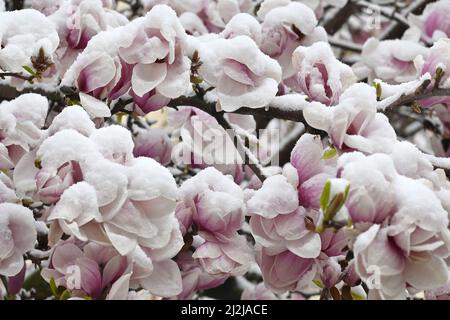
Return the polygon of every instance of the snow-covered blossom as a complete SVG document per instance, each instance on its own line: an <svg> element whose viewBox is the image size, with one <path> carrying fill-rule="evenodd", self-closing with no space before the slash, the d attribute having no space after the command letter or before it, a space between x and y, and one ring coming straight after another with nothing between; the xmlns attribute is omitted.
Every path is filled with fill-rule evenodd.
<svg viewBox="0 0 450 320"><path fill-rule="evenodd" d="M213 275L231 275L238 276L246 273L254 259L252 250L246 240L245 236L239 235L236 233L228 237L219 234L213 235L204 232L199 234L201 235L203 242L196 249L192 257L198 260L200 264L207 273Z"/></svg>
<svg viewBox="0 0 450 320"><path fill-rule="evenodd" d="M104 7L103 1L97 0L72 0L62 2L61 6L53 13L48 18L57 26L59 36L61 41L58 53L61 60L61 71L65 71L73 62L80 50L85 48L92 37L102 31L110 29L127 24L128 20L124 16L113 10Z"/></svg>
<svg viewBox="0 0 450 320"><path fill-rule="evenodd" d="M310 99L314 101L318 101L326 105L333 105L338 102L341 94L350 86L356 82L356 78L351 68L339 61L335 58L330 46L324 42L318 42L309 47L298 47L293 54L293 66L296 73L286 83L291 86L294 90L307 94Z"/></svg>
<svg viewBox="0 0 450 320"><path fill-rule="evenodd" d="M393 144L396 140L396 134L385 115L377 112L377 102L375 89L365 84L359 83L353 85L342 94L338 105L331 107L327 107L323 105L313 105L304 111L304 115L307 122L315 128L323 130L327 132L336 147L340 149L351 149L369 153L378 152L389 152L392 148Z"/></svg>
<svg viewBox="0 0 450 320"><path fill-rule="evenodd" d="M1 112L0 113L0 169L9 169L13 168L24 154L30 151L32 147L35 147L40 140L42 135L41 129L44 125L47 113L48 106L48 102L46 98L40 95L34 94L24 94L13 100L0 103Z"/></svg>
<svg viewBox="0 0 450 320"><path fill-rule="evenodd" d="M302 258L287 250L277 254L268 254L264 248L257 253L257 259L260 266L265 285L268 288L274 292L279 293L283 293L289 290L295 290L300 280L311 277L310 270L313 265L314 261L313 259L308 259Z"/></svg>
<svg viewBox="0 0 450 320"><path fill-rule="evenodd" d="M12 72L23 72L23 65L33 69L31 57L38 55L40 48L51 61L59 44L59 38L54 24L48 18L38 11L31 9L24 9L26 10L14 11L0 12L0 33L1 37L0 60L0 70Z"/></svg>
<svg viewBox="0 0 450 320"><path fill-rule="evenodd" d="M214 275L210 274L203 270L198 260L193 259L189 253L182 253L177 256L177 262L180 267L181 272L182 276L183 289L182 293L176 297L181 300L186 300L192 298L196 292L216 287L224 283L228 276L229 275Z"/></svg>
<svg viewBox="0 0 450 320"><path fill-rule="evenodd" d="M450 77L449 73L450 67L450 60L449 56L450 52L450 39L440 39L431 47L425 60L423 58L418 60L418 64L421 65L421 74L423 75L429 73L433 80L435 79L438 69L442 70L443 74L440 80L441 83L444 88L450 86ZM424 107L428 107L433 106L439 104L448 104L450 101L450 99L447 95L442 97L432 97L425 99L420 100L421 105ZM433 85L436 81L432 81Z"/></svg>
<svg viewBox="0 0 450 320"><path fill-rule="evenodd" d="M420 29L424 37L435 40L442 38L446 38L450 37L450 25L448 22L450 18L450 0L440 0L427 5L421 15L418 16L411 13L408 17L410 23Z"/></svg>
<svg viewBox="0 0 450 320"><path fill-rule="evenodd" d="M156 160L160 163L164 165L168 164L171 160L172 150L172 144L168 135L163 129L150 129L148 130L140 130L134 140L135 146L133 153L135 157L148 157L152 158Z"/></svg>
<svg viewBox="0 0 450 320"><path fill-rule="evenodd" d="M415 79L418 75L418 71L414 62L415 58L420 55L427 56L427 48L416 42L409 40L387 40L381 41L375 38L370 38L364 44L360 63L356 63L353 67L355 74L361 79L367 77L371 80L376 79L380 79L386 81L399 83Z"/></svg>
<svg viewBox="0 0 450 320"><path fill-rule="evenodd" d="M101 33L93 37L86 48L67 72L63 80L63 85L75 85L81 91L102 99L115 100L128 93L132 95L136 104L144 114L162 108L170 99L185 94L189 87L190 61L184 54L183 48L186 34L174 11L166 6L155 6L146 16L135 20L125 26Z"/></svg>
<svg viewBox="0 0 450 320"><path fill-rule="evenodd" d="M298 197L302 206L306 208L319 208L319 202L321 194L327 180L335 175L335 168L333 165L334 159L324 159L324 154L325 150L319 136L315 136L308 134L304 134L297 142L291 153L290 162L295 169L298 177L297 187L298 191Z"/></svg>
<svg viewBox="0 0 450 320"><path fill-rule="evenodd" d="M192 215L192 219L199 230L207 231L214 234L218 233L226 236L235 233L241 226L244 219L244 215L242 209L244 198L243 192L239 186L235 184L231 176L224 176L221 172L211 167L201 171L195 176L183 183L179 190L179 199L190 212L186 214Z"/></svg>
<svg viewBox="0 0 450 320"><path fill-rule="evenodd" d="M268 105L275 96L278 90L278 85L281 80L281 70L278 63L260 51L254 41L247 36L239 36L231 39L217 39L200 46L199 50L201 59L203 63L200 69L200 74L205 81L210 85L216 88L218 98L222 109L228 112L235 111L241 107L260 108Z"/></svg>
<svg viewBox="0 0 450 320"><path fill-rule="evenodd" d="M265 14L262 26L262 37L261 50L272 58L277 60L282 67L283 75L283 79L290 78L295 72L292 66L292 54L299 45L307 46L318 41L327 41L327 36L325 30L321 27L316 27L317 20L313 11L307 6L298 2L292 2L285 6L277 7L270 10Z"/></svg>
<svg viewBox="0 0 450 320"><path fill-rule="evenodd" d="M127 271L129 263L127 257L121 256L111 247L101 246L94 243L89 243L81 249L72 241L62 241L53 247L52 253L50 260L49 267L42 270L42 275L45 280L49 281L53 278L57 286L61 286L71 290L71 296L85 297L86 296L96 299L102 295L104 291L110 289L113 284Z"/></svg>
<svg viewBox="0 0 450 320"><path fill-rule="evenodd" d="M24 263L23 254L32 249L33 249L36 241L37 234L33 217L33 213L28 209L16 204L6 203L1 203L0 208L0 275L9 276L13 276L17 274L22 270Z"/></svg>

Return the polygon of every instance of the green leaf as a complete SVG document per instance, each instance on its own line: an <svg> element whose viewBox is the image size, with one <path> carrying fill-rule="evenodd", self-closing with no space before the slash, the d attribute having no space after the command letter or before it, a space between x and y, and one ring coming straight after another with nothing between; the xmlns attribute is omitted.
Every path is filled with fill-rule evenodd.
<svg viewBox="0 0 450 320"><path fill-rule="evenodd" d="M314 279L312 282L317 286L322 289L325 287L320 279Z"/></svg>
<svg viewBox="0 0 450 320"><path fill-rule="evenodd" d="M356 293L352 292L351 291L351 296L352 296L354 300L365 300L364 297Z"/></svg>
<svg viewBox="0 0 450 320"><path fill-rule="evenodd" d="M66 289L61 295L59 299L60 300L69 300L67 299L71 298L71 293Z"/></svg>
<svg viewBox="0 0 450 320"><path fill-rule="evenodd" d="M53 294L58 300L60 296L59 291L54 278L53 277L51 278L49 283L52 294Z"/></svg>
<svg viewBox="0 0 450 320"><path fill-rule="evenodd" d="M29 67L27 66L22 66L23 69L29 73L34 76L36 76L36 72Z"/></svg>
<svg viewBox="0 0 450 320"><path fill-rule="evenodd" d="M323 153L322 158L322 159L327 160L332 158L336 156L337 154L337 150L334 148L330 148L328 149Z"/></svg>
<svg viewBox="0 0 450 320"><path fill-rule="evenodd" d="M320 207L324 212L328 204L331 190L331 182L329 181L327 181L322 192L320 200Z"/></svg>

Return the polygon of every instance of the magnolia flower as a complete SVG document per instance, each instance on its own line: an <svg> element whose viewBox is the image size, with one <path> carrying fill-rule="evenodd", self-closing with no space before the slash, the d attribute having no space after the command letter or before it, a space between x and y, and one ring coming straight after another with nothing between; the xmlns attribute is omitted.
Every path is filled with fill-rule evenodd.
<svg viewBox="0 0 450 320"><path fill-rule="evenodd" d="M2 35L0 53L0 69L12 72L23 72L23 66L27 66L33 69L31 61L31 57L36 56L41 48L47 57L52 60L59 43L59 38L54 25L50 20L41 13L35 10L29 9L24 10L0 12L0 34Z"/></svg>
<svg viewBox="0 0 450 320"><path fill-rule="evenodd" d="M180 253L177 257L177 262L180 267L182 276L183 290L177 297L177 299L184 300L191 299L194 295L197 292L217 287L224 283L228 276L229 275L213 275L205 272L199 263L199 261L193 259L191 254L187 253Z"/></svg>
<svg viewBox="0 0 450 320"><path fill-rule="evenodd" d="M25 0L26 4L30 6L32 8L48 16L52 14L56 11L63 5L65 0Z"/></svg>
<svg viewBox="0 0 450 320"><path fill-rule="evenodd" d="M163 165L167 165L171 161L172 145L169 137L166 131L161 129L149 129L147 130L139 130L137 135L134 140L135 146L133 153L135 157L147 157L152 158L156 160Z"/></svg>
<svg viewBox="0 0 450 320"><path fill-rule="evenodd" d="M89 243L81 249L71 241L58 242L58 244L52 248L52 253L48 267L43 269L41 275L47 281L54 279L56 285L69 289L72 297L76 296L81 297L89 296L95 299L100 298L104 291L110 289L113 284L125 273L128 268L129 264L127 257L120 256L112 247L101 246L94 243Z"/></svg>
<svg viewBox="0 0 450 320"><path fill-rule="evenodd" d="M261 188L254 193L251 198L247 200L246 204L247 210L247 214L253 216L257 215L269 219L273 219L280 215L287 215L297 210L299 203L296 190L294 186L288 182L287 178L281 175L276 175L270 177L265 180Z"/></svg>
<svg viewBox="0 0 450 320"><path fill-rule="evenodd" d="M317 20L313 11L307 6L298 2L291 2L288 5L274 8L270 10L265 14L262 26L262 37L261 50L278 61L282 68L282 78L287 79L294 75L295 72L292 66L292 55L295 49L300 45L307 46L319 41L327 41L327 36L325 30L321 27L316 27Z"/></svg>
<svg viewBox="0 0 450 320"><path fill-rule="evenodd" d="M319 261L320 269L319 268L320 272L319 271L321 281L325 288L331 288L338 284L340 281L341 272L341 268L340 264L335 260L337 259L330 258L328 259Z"/></svg>
<svg viewBox="0 0 450 320"><path fill-rule="evenodd" d="M450 52L450 40L446 38L437 41L429 50L428 55L425 60L421 57L418 59L416 59L417 63L421 69L421 74L423 75L427 73L431 75L433 84L435 83L435 79L439 68L442 70L443 74L440 80L440 86L445 88L450 86L450 77L449 73L450 69L450 60L449 56ZM445 96L441 97L432 97L425 99L420 100L420 105L424 107L430 107L439 104L446 104L450 103L450 98Z"/></svg>
<svg viewBox="0 0 450 320"><path fill-rule="evenodd" d="M442 38L446 38L450 37L450 26L448 23L450 16L450 0L440 0L427 5L421 15L419 16L412 14L408 15L408 19L411 24L417 26L421 31L426 38L436 40Z"/></svg>
<svg viewBox="0 0 450 320"><path fill-rule="evenodd" d="M245 13L241 13L234 16L227 24L225 28L221 33L221 36L226 39L234 38L242 35L250 37L257 45L260 45L262 36L260 23L254 17L249 14Z"/></svg>
<svg viewBox="0 0 450 320"><path fill-rule="evenodd" d="M354 252L356 259L356 271L363 281L370 284L371 289L369 297L386 299L405 298L405 289L427 290L437 288L446 284L448 277L447 267L444 259L450 254L450 234L447 228L448 218L438 199L430 189L416 180L400 176L396 180L393 190L396 196L398 208L391 221L390 225L383 227L377 224L372 226L365 232L358 236L354 244Z"/></svg>
<svg viewBox="0 0 450 320"><path fill-rule="evenodd" d="M311 276L310 272L314 262L314 259L308 259L302 258L287 250L283 252L274 255L268 254L264 248L257 253L257 260L261 270L265 286L273 292L281 294L287 291L295 289L300 281L306 281L306 278L310 278Z"/></svg>
<svg viewBox="0 0 450 320"><path fill-rule="evenodd" d="M312 105L304 110L304 116L309 125L315 128L326 131L337 148L358 150L366 153L383 152L388 152L392 151L392 146L397 140L395 132L385 115L377 112L377 102L374 88L362 83L358 83L353 85L342 94L338 105L333 107L328 107L318 104Z"/></svg>
<svg viewBox="0 0 450 320"><path fill-rule="evenodd" d="M237 233L227 236L216 234L216 236L201 231L200 235L203 241L196 249L192 257L198 260L203 269L209 274L214 275L232 275L237 276L245 274L254 260L253 253L246 240L245 236L239 235Z"/></svg>
<svg viewBox="0 0 450 320"><path fill-rule="evenodd" d="M252 287L249 287L245 288L241 295L241 300L278 300L278 299L275 294L268 289L266 287L263 282L262 282Z"/></svg>
<svg viewBox="0 0 450 320"><path fill-rule="evenodd" d="M20 272L24 265L23 254L34 248L37 236L33 214L30 210L19 205L7 203L2 203L0 206L0 275L8 276L9 277L14 276Z"/></svg>
<svg viewBox="0 0 450 320"><path fill-rule="evenodd" d="M179 18L180 22L188 35L199 36L203 35L208 34L208 30L199 16L194 13L190 12L185 12L179 16Z"/></svg>
<svg viewBox="0 0 450 320"><path fill-rule="evenodd" d="M190 83L190 62L183 52L183 48L186 38L186 34L174 11L166 6L156 6L144 17L136 19L125 26L109 31L103 32L92 38L87 47L67 72L63 80L63 85L75 85L81 92L88 93L100 99L107 98L114 101L129 91L140 110L145 113L160 109L172 98L178 97L186 92Z"/></svg>
<svg viewBox="0 0 450 320"><path fill-rule="evenodd" d="M59 28L59 35L62 41L64 41L67 47L73 49L84 49L91 38L95 35L102 31L124 25L129 22L124 16L115 11L104 8L104 3L100 0L72 0L64 2L62 6L54 13L49 17Z"/></svg>
<svg viewBox="0 0 450 320"><path fill-rule="evenodd" d="M350 182L350 190L346 204L353 222L355 223L364 222L376 223L381 224L397 210L395 195L392 191L397 173L390 157L382 154L377 154L366 157L362 154L357 152L341 155L338 161L338 168L339 176Z"/></svg>
<svg viewBox="0 0 450 320"><path fill-rule="evenodd" d="M356 77L350 67L342 63L335 58L330 46L324 42L318 42L309 47L298 47L293 54L293 65L295 72L294 76L285 82L295 90L306 93L311 100L320 102L326 105L333 105L337 103L341 94L350 86L356 82Z"/></svg>
<svg viewBox="0 0 450 320"><path fill-rule="evenodd" d="M378 78L385 81L399 83L413 80L418 76L418 71L414 62L415 58L419 55L427 56L427 48L414 41L406 40L388 40L380 41L374 38L370 38L364 44L360 63L356 63L353 67L355 74L361 79L368 77L370 81Z"/></svg>
<svg viewBox="0 0 450 320"><path fill-rule="evenodd" d="M174 131L173 137L178 137L180 141L174 148L172 153L174 163L181 165L191 165L197 168L205 168L209 166L213 166L218 170L225 174L231 174L237 183L239 183L244 173L242 168L243 160L229 135L213 116L199 109L190 107L179 107L177 111L171 111L169 114L169 123L170 129Z"/></svg>
<svg viewBox="0 0 450 320"><path fill-rule="evenodd" d="M242 210L244 199L242 189L234 183L230 176L225 176L216 169L209 167L183 183L179 190L179 198L183 203L185 208L190 210L190 214L193 221L200 230L209 232L213 234L221 234L227 236L235 233L241 226L244 220L244 215Z"/></svg>
<svg viewBox="0 0 450 320"><path fill-rule="evenodd" d="M206 43L200 45L199 50L201 59L203 63L199 71L202 78L210 85L216 87L217 95L222 109L228 112L232 112L243 106L254 108L260 108L266 106L275 96L278 90L278 84L281 79L281 71L279 65L269 57L262 53L252 39L245 36L240 36L230 39L222 39L212 40Z"/></svg>
<svg viewBox="0 0 450 320"><path fill-rule="evenodd" d="M16 203L18 199L14 189L13 183L9 177L4 173L0 171L0 204L5 202Z"/></svg>
<svg viewBox="0 0 450 320"><path fill-rule="evenodd" d="M9 169L15 166L23 155L37 145L42 135L41 128L44 126L48 107L48 102L46 98L37 94L24 94L13 100L0 103L0 107L2 111L0 114L0 169Z"/></svg>
<svg viewBox="0 0 450 320"><path fill-rule="evenodd" d="M319 136L315 136L308 134L304 134L297 142L291 153L290 163L296 170L298 181L297 183L298 195L300 205L306 208L319 208L319 200L326 182L329 178L333 177L335 173L335 169L333 165L334 159L324 160L324 148Z"/></svg>
<svg viewBox="0 0 450 320"><path fill-rule="evenodd" d="M319 234L312 230L308 229L307 224L310 218L304 208L300 208L289 214L280 215L274 218L270 219L259 216L252 216L250 220L250 226L256 241L265 248L265 252L272 255L285 251L286 249L300 257L305 258L315 258L320 255L321 247L321 240Z"/></svg>

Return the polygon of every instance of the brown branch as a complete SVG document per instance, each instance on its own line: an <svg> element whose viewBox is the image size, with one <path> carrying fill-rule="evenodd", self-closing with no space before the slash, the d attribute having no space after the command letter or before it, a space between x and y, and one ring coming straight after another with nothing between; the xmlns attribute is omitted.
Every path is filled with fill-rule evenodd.
<svg viewBox="0 0 450 320"><path fill-rule="evenodd" d="M248 148L243 144L241 139L235 132L231 126L225 118L223 113L217 113L214 115L218 122L225 130L234 143L235 147L239 153L244 162L249 161L245 164L249 167L262 183L266 178L265 174L262 172L262 168L260 164L252 161L254 157L249 154L250 152Z"/></svg>
<svg viewBox="0 0 450 320"><path fill-rule="evenodd" d="M329 35L333 35L338 31L341 29L341 28L348 20L353 14L357 8L357 7L353 1L348 1L346 5L344 7L337 11L335 15L327 21L325 22L323 26Z"/></svg>
<svg viewBox="0 0 450 320"><path fill-rule="evenodd" d="M3 80L7 77L11 77L16 78L27 81L31 81L30 82L35 78L33 75L28 76L24 76L22 73L16 72L0 72L0 79L4 79Z"/></svg>
<svg viewBox="0 0 450 320"><path fill-rule="evenodd" d="M424 90L423 89L409 94L404 94L400 96L400 97L385 108L386 109L398 107L403 105L407 105L416 102L416 101L432 97L450 97L450 88L446 89L440 88L433 88L432 89Z"/></svg>

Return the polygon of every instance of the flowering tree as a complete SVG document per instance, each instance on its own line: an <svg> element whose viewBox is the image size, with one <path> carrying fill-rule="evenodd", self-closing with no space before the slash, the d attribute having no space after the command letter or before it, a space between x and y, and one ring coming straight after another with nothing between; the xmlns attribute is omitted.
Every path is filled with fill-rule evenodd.
<svg viewBox="0 0 450 320"><path fill-rule="evenodd" d="M200 299L204 298L283 299L448 299L450 295L449 262L450 161L450 1L274 0L56 0L0 1L0 299Z"/></svg>

